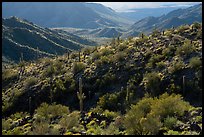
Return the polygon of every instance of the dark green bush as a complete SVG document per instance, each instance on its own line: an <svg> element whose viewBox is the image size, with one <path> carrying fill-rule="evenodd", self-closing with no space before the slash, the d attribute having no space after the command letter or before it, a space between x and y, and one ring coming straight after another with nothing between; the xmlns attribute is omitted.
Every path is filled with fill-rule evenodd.
<svg viewBox="0 0 204 137"><path fill-rule="evenodd" d="M200 68L198 67L202 66L202 61L198 58L200 57L192 57L190 60L189 65L190 67L195 68Z"/></svg>
<svg viewBox="0 0 204 137"><path fill-rule="evenodd" d="M183 112L188 110L192 107L187 102L183 101L183 99L180 95L176 95L174 94L170 95L166 93L165 93L157 98L153 98L146 96L139 101L136 105L132 105L130 110L129 110L125 116L124 123L126 128L127 134L136 135L144 135L153 134L153 135L157 134L160 128L162 127L164 119L177 115L177 116L181 116L185 113ZM176 121L174 120L170 121L173 123L172 121Z"/></svg>
<svg viewBox="0 0 204 137"><path fill-rule="evenodd" d="M80 62L74 62L72 68L73 75L74 74L76 74L85 69L85 67L86 67L84 63Z"/></svg>

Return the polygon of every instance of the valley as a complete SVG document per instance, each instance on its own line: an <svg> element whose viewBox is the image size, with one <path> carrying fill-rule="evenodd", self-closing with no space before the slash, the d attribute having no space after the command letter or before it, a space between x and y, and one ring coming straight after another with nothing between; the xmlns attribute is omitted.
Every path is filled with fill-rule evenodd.
<svg viewBox="0 0 204 137"><path fill-rule="evenodd" d="M2 9L2 119L2 135L202 135L202 3L187 7L177 8L169 6L166 10L162 8L148 8L141 10L140 15L135 12L129 13L121 13L101 4L84 2L14 2L2 2Z"/></svg>

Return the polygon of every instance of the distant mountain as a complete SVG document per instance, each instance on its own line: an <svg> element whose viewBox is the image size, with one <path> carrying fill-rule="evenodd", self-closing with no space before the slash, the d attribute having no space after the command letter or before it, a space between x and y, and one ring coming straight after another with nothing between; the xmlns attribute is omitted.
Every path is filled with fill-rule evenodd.
<svg viewBox="0 0 204 137"><path fill-rule="evenodd" d="M21 56L21 52L22 54L23 52L24 60L32 60L37 58L37 56L41 57L46 56L52 56L56 54L60 55L68 51L78 50L87 45L92 45L96 44L95 42L86 40L72 34L63 32L56 32L56 31L45 28L40 27L30 22L14 17L12 17L7 19L2 19L2 56L7 59L3 59L5 60L9 60L13 61L18 62Z"/></svg>
<svg viewBox="0 0 204 137"><path fill-rule="evenodd" d="M108 27L119 26L129 24L134 22L132 22L119 16L115 11L100 4L93 3L71 2L37 2L4 2L2 6L2 12L3 10L2 16L4 17L15 16L29 20L36 23L37 24L44 27L64 27L85 28L89 28Z"/></svg>
<svg viewBox="0 0 204 137"><path fill-rule="evenodd" d="M158 8L146 8L134 9L130 9L130 11L126 12L119 12L120 15L124 17L134 21L138 21L146 17L152 16L154 17L158 17L168 13L174 10L178 9L178 7L160 7Z"/></svg>
<svg viewBox="0 0 204 137"><path fill-rule="evenodd" d="M171 26L176 27L185 24L191 24L194 22L202 22L202 4L197 4L199 5L192 6L188 8L184 9L179 9L172 11L165 15L163 15L159 17L147 17L138 21L129 28L129 31L135 31L148 33L154 29L155 28L160 29L158 30L165 29L173 27Z"/></svg>

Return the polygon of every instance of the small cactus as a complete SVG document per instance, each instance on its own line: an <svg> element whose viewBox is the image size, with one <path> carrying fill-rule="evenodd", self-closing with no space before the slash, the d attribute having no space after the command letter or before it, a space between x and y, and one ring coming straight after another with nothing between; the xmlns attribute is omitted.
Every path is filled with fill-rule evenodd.
<svg viewBox="0 0 204 137"><path fill-rule="evenodd" d="M36 56L37 60L39 57L39 48L37 47Z"/></svg>
<svg viewBox="0 0 204 137"><path fill-rule="evenodd" d="M23 53L21 53L20 62L23 62Z"/></svg>
<svg viewBox="0 0 204 137"><path fill-rule="evenodd" d="M185 76L182 77L183 89L183 95L185 95Z"/></svg>
<svg viewBox="0 0 204 137"><path fill-rule="evenodd" d="M129 100L130 102L129 97L129 93L130 95L129 90L129 83L128 83L126 91L126 102L128 106L129 104Z"/></svg>
<svg viewBox="0 0 204 137"><path fill-rule="evenodd" d="M79 63L81 61L80 56L80 50L79 52L79 56L78 54L79 59Z"/></svg>
<svg viewBox="0 0 204 137"><path fill-rule="evenodd" d="M82 93L82 85L83 87L82 83L82 79L80 77L79 80L79 92L77 92L77 96L79 100L80 108L80 112L84 111L83 110L83 100L87 97L83 94L85 93Z"/></svg>
<svg viewBox="0 0 204 137"><path fill-rule="evenodd" d="M69 50L67 53L68 61L69 59Z"/></svg>

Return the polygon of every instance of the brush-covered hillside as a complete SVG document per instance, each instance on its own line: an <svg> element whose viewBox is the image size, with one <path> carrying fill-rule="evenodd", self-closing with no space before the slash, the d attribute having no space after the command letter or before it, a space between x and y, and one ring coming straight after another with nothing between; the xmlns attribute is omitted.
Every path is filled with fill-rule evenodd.
<svg viewBox="0 0 204 137"><path fill-rule="evenodd" d="M130 38L123 40L118 37L111 42L104 46L84 48L80 51L77 51L53 58L42 58L30 63L22 60L17 66L7 69L2 72L2 134L16 134L73 135L175 135L202 134L202 24L194 23L195 24L182 26L166 30L162 32L155 30L151 35L147 36L143 34L139 37Z"/></svg>
<svg viewBox="0 0 204 137"><path fill-rule="evenodd" d="M41 27L31 22L15 17L12 17L3 19L2 20L2 52L4 63L7 60L14 61L12 62L18 63L22 57L27 61L34 60L40 57L51 57L56 55L61 55L67 52L68 51L78 50L86 46L91 46L96 45L96 43L90 40L85 39L69 33L67 31L66 33L62 32L56 32L56 31Z"/></svg>

